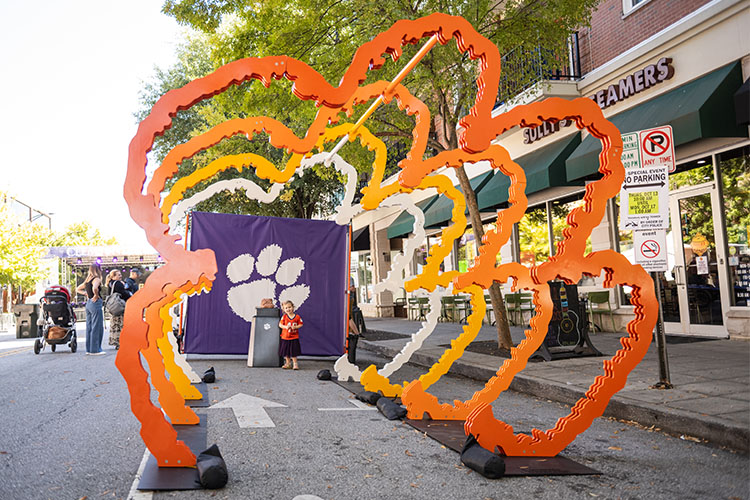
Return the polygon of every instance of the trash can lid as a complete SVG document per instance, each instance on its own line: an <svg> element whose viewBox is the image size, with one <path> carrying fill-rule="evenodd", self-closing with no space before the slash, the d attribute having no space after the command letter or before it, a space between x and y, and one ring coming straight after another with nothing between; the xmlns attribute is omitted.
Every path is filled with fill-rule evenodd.
<svg viewBox="0 0 750 500"><path fill-rule="evenodd" d="M258 307L256 310L256 316L259 317L276 317L276 318L280 317L280 309L276 308L262 308Z"/></svg>

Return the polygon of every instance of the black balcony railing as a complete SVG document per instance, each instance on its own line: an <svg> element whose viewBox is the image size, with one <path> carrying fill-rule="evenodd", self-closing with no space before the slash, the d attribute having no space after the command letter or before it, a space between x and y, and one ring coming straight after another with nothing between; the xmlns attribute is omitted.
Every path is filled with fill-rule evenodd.
<svg viewBox="0 0 750 500"><path fill-rule="evenodd" d="M531 49L519 47L505 54L501 60L501 78L498 91L498 105L516 96L541 81L550 81L561 80L574 81L581 78L581 65L577 34L573 34L569 40L567 53L562 56L557 56L550 50L538 46Z"/></svg>

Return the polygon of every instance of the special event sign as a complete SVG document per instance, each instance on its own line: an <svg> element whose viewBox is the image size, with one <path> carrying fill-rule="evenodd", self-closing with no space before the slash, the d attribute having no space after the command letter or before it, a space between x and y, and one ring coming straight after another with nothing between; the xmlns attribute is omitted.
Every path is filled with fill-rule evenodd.
<svg viewBox="0 0 750 500"><path fill-rule="evenodd" d="M669 204L668 167L663 165L649 167L628 169L620 193L620 228L624 230L645 229L665 229L669 227Z"/></svg>

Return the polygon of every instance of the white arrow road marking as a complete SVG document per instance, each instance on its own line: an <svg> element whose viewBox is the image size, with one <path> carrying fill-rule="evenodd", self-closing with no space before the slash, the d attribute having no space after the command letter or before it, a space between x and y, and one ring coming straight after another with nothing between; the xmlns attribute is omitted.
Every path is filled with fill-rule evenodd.
<svg viewBox="0 0 750 500"><path fill-rule="evenodd" d="M353 404L357 408L319 408L319 411L348 411L377 410L377 408L370 406L363 402L354 399L350 399L349 402Z"/></svg>
<svg viewBox="0 0 750 500"><path fill-rule="evenodd" d="M146 449L133 483L128 494L127 500L151 500L153 497L153 491L148 490L142 491L137 489L139 484L148 459L150 455L149 449Z"/></svg>
<svg viewBox="0 0 750 500"><path fill-rule="evenodd" d="M287 407L285 405L240 393L209 407L209 409L216 408L232 408L237 419L240 428L257 427L275 427L275 425L263 408L266 407Z"/></svg>

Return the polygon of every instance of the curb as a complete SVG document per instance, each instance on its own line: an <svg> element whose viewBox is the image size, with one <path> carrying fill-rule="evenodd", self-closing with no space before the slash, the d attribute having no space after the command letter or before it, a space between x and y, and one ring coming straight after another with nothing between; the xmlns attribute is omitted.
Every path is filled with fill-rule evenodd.
<svg viewBox="0 0 750 500"><path fill-rule="evenodd" d="M750 429L728 424L724 421L707 415L697 418L695 414L658 405L620 398L615 395L610 401L602 416L635 422L644 427L657 427L663 432L680 437L684 435L696 437L715 445L746 453L750 452ZM585 397L585 391L565 384L554 383L521 373L515 376L509 388L513 391L570 405L575 404L580 398ZM464 357L454 362L450 369L451 373L481 381L487 381L496 374L496 370L480 365L484 362L497 359L490 356L473 353L465 353ZM394 357L400 350L362 339L358 343L359 348L390 358ZM439 357L425 353L415 352L410 359L409 363L427 368L431 367ZM464 361L464 358L473 358L480 364L474 364Z"/></svg>

